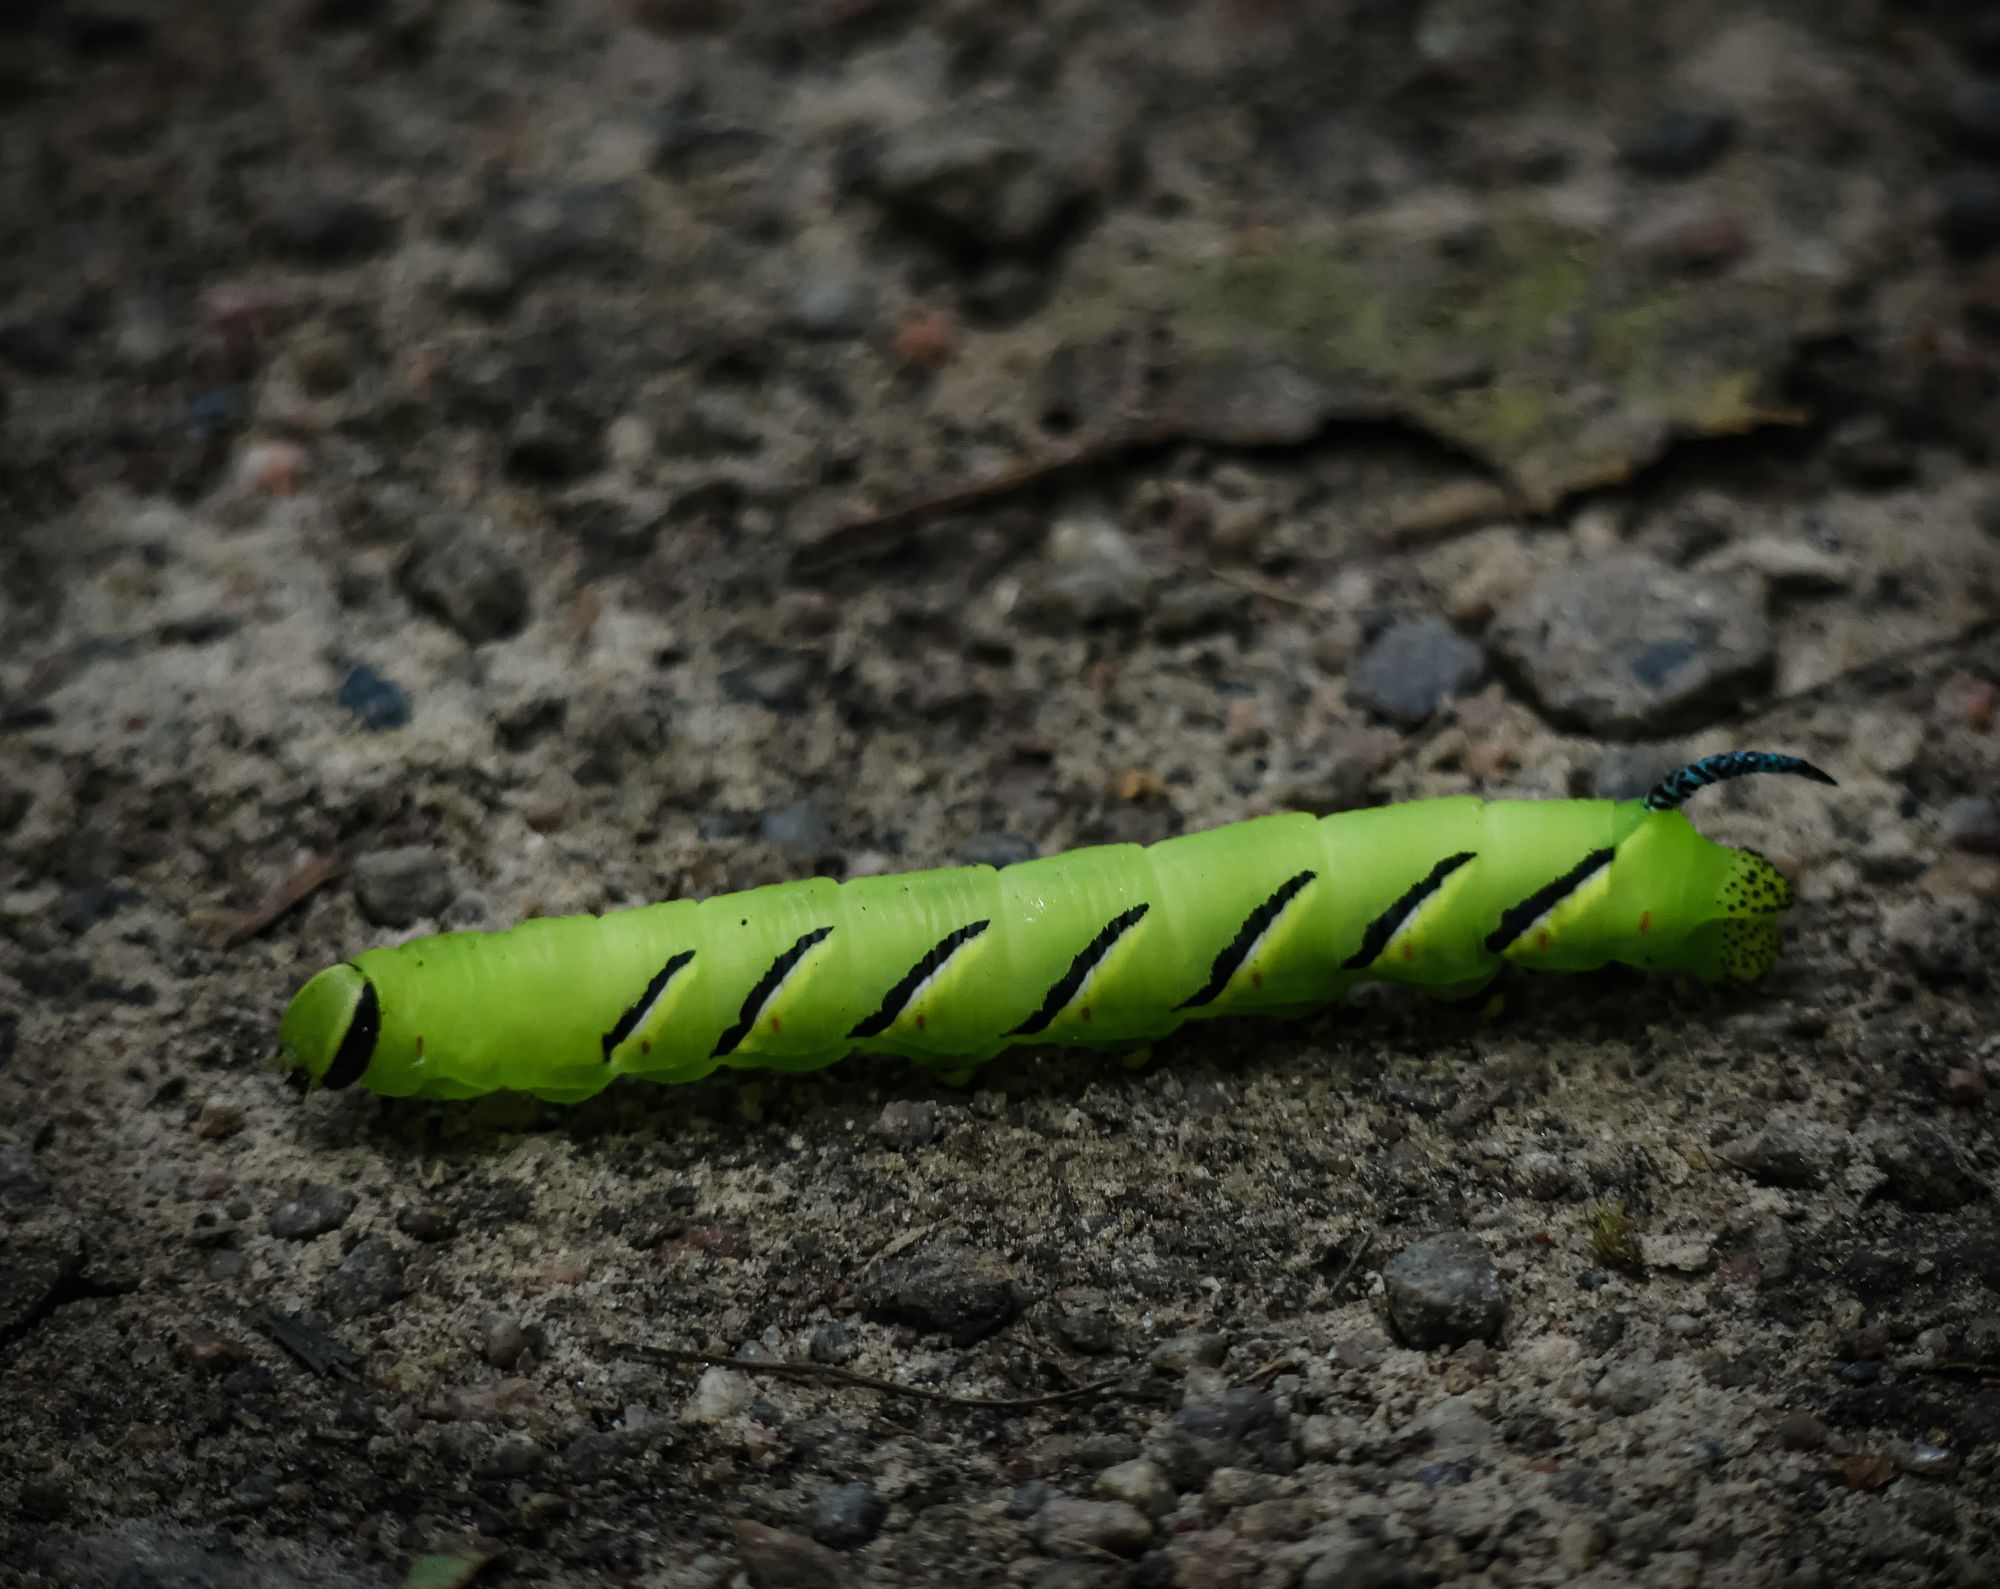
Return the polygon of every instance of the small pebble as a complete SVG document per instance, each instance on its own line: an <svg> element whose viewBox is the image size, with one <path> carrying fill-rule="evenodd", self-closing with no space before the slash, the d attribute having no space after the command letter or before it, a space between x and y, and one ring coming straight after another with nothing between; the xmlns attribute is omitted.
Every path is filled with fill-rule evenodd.
<svg viewBox="0 0 2000 1589"><path fill-rule="evenodd" d="M1099 1474L1094 1487L1096 1495L1101 1499L1125 1503L1154 1518L1162 1517L1173 1510L1177 1500L1176 1492L1166 1471L1157 1463L1142 1458L1115 1463Z"/></svg>
<svg viewBox="0 0 2000 1589"><path fill-rule="evenodd" d="M268 1229L273 1236L290 1240L306 1240L339 1229L359 1206L356 1194L344 1188L309 1183L302 1186L297 1194L279 1205L269 1216Z"/></svg>
<svg viewBox="0 0 2000 1589"><path fill-rule="evenodd" d="M812 1537L824 1545L846 1550L865 1544L879 1532L888 1512L888 1504L869 1483L850 1482L829 1487L821 1491L813 1506L809 1527Z"/></svg>
<svg viewBox="0 0 2000 1589"><path fill-rule="evenodd" d="M182 1353L191 1366L207 1372L222 1373L240 1366L248 1359L248 1350L241 1341L209 1329L193 1329L184 1334L181 1343Z"/></svg>
<svg viewBox="0 0 2000 1589"><path fill-rule="evenodd" d="M702 1373L683 1413L683 1421L699 1424L715 1424L734 1417L748 1409L756 1394L752 1380L744 1373L712 1365Z"/></svg>
<svg viewBox="0 0 2000 1589"><path fill-rule="evenodd" d="M767 844L793 857L810 860L825 853L829 834L829 823L825 807L816 800L806 799L765 811L760 819L760 835Z"/></svg>
<svg viewBox="0 0 2000 1589"><path fill-rule="evenodd" d="M1408 1344L1419 1347L1450 1346L1496 1337L1508 1313L1507 1297L1486 1247L1468 1231L1438 1234L1404 1249L1383 1266L1382 1273L1391 1323Z"/></svg>
<svg viewBox="0 0 2000 1589"><path fill-rule="evenodd" d="M1953 847L1967 852L1983 854L2000 854L2000 811L1990 799L1982 796L1969 796L1953 800L1939 814L1939 825L1944 836Z"/></svg>
<svg viewBox="0 0 2000 1589"><path fill-rule="evenodd" d="M851 276L835 272L821 272L808 277L800 286L791 303L787 317L793 328L808 336L826 340L845 340L865 333L873 317L873 300L866 287Z"/></svg>
<svg viewBox="0 0 2000 1589"><path fill-rule="evenodd" d="M246 1121L245 1111L238 1103L217 1099L211 1099L204 1103L196 1122L196 1135L207 1140L223 1140L242 1131Z"/></svg>
<svg viewBox="0 0 2000 1589"><path fill-rule="evenodd" d="M892 1146L902 1149L920 1147L936 1140L941 1129L937 1104L928 1099L899 1100L887 1102L872 1128L873 1135Z"/></svg>
<svg viewBox="0 0 2000 1589"><path fill-rule="evenodd" d="M338 704L355 715L365 727L373 732L406 726L410 719L409 699L400 688L367 665L357 665L351 669L341 683L338 694Z"/></svg>
<svg viewBox="0 0 2000 1589"><path fill-rule="evenodd" d="M491 1365L503 1369L513 1367L527 1348L527 1334L519 1320L511 1315L495 1312L484 1315L480 1323L480 1343L482 1356Z"/></svg>
<svg viewBox="0 0 2000 1589"><path fill-rule="evenodd" d="M1036 1539L1041 1549L1058 1556L1085 1556L1100 1552L1129 1556L1143 1549L1153 1538L1153 1524L1146 1514L1130 1503L1115 1501L1089 1501L1060 1496L1047 1502L1036 1515Z"/></svg>
<svg viewBox="0 0 2000 1589"><path fill-rule="evenodd" d="M1694 176L1719 160L1735 139L1736 125L1734 118L1722 113L1682 110L1665 114L1628 140L1621 148L1621 156L1627 165L1647 175L1671 178Z"/></svg>
<svg viewBox="0 0 2000 1589"><path fill-rule="evenodd" d="M842 1589L850 1580L841 1556L805 1536L744 1520L734 1525L736 1552L744 1573L753 1589Z"/></svg>
<svg viewBox="0 0 2000 1589"><path fill-rule="evenodd" d="M1479 648L1442 619L1426 617L1394 622L1373 640L1348 675L1348 695L1358 704L1406 726L1420 725L1453 699L1472 691L1485 675L1485 660Z"/></svg>
<svg viewBox="0 0 2000 1589"><path fill-rule="evenodd" d="M236 478L242 484L275 496L295 495L302 487L309 471L309 458L304 448L292 441L259 441L244 448L236 461Z"/></svg>
<svg viewBox="0 0 2000 1589"><path fill-rule="evenodd" d="M1913 1210L1949 1213L1983 1194L1983 1184L1962 1165L1958 1151L1942 1133L1928 1123L1914 1122L1905 1125L1878 1123L1863 1133L1877 1168L1883 1173L1885 1194Z"/></svg>
<svg viewBox="0 0 2000 1589"><path fill-rule="evenodd" d="M393 1242L380 1236L364 1238L321 1283L321 1303L334 1319L354 1319L378 1312L409 1293L403 1255Z"/></svg>
<svg viewBox="0 0 2000 1589"><path fill-rule="evenodd" d="M1635 553L1617 552L1553 572L1497 614L1488 639L1499 656L1555 721L1611 738L1653 737L1679 732L1738 702L1768 676L1774 657L1774 636L1762 604L1739 576L1684 570Z"/></svg>
<svg viewBox="0 0 2000 1589"><path fill-rule="evenodd" d="M377 925L400 928L437 916L450 904L454 891L446 859L428 846L415 845L370 851L358 857L353 864L352 880L355 896L365 916Z"/></svg>
<svg viewBox="0 0 2000 1589"><path fill-rule="evenodd" d="M417 548L400 573L400 585L413 604L445 622L469 643L478 644L515 635L525 626L529 613L529 586L519 561L484 522L452 515L435 517L419 534Z"/></svg>
<svg viewBox="0 0 2000 1589"><path fill-rule="evenodd" d="M853 1357L855 1349L848 1328L838 1320L822 1320L815 1328L808 1344L808 1354L813 1362L836 1366L845 1363Z"/></svg>
<svg viewBox="0 0 2000 1589"><path fill-rule="evenodd" d="M447 1239L456 1229L456 1220L444 1211L425 1205L406 1205L398 1210L396 1217L397 1229L402 1233L422 1242L435 1242Z"/></svg>
<svg viewBox="0 0 2000 1589"><path fill-rule="evenodd" d="M185 414L185 425L191 437L202 438L239 428L245 417L245 408L242 392L236 387L210 388L197 394L189 401Z"/></svg>
<svg viewBox="0 0 2000 1589"><path fill-rule="evenodd" d="M965 1346L996 1332L1019 1314L1023 1296L1010 1267L996 1254L947 1242L937 1243L877 1266L862 1281L862 1303L867 1316L879 1322L907 1324L922 1331L947 1335L954 1345Z"/></svg>

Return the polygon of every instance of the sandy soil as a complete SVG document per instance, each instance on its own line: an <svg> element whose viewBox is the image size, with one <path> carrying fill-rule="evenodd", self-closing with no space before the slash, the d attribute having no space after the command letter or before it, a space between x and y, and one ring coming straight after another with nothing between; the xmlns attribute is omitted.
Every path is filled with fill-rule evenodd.
<svg viewBox="0 0 2000 1589"><path fill-rule="evenodd" d="M2000 363L2000 32L1960 6L1224 2L288 0L262 5L17 3L0 29L0 1055L0 1579L43 1585L384 1585L443 1555L440 1581L796 1585L1986 1585L2000 1579L2000 1278L1995 781L2000 488L1988 468ZM1201 1028L1141 1067L1030 1051L958 1087L886 1062L619 1091L567 1112L514 1098L425 1107L291 1091L266 1065L277 1012L304 976L373 942L780 880L982 860L1442 793L1626 795L1678 759L1740 744L1809 754L1840 787L1771 780L1704 796L1702 826L1778 859L1802 895L1780 969L1749 991L1609 975L1517 985L1503 1016L1374 998L1319 1023ZM658 1354L816 1366L999 1408Z"/></svg>

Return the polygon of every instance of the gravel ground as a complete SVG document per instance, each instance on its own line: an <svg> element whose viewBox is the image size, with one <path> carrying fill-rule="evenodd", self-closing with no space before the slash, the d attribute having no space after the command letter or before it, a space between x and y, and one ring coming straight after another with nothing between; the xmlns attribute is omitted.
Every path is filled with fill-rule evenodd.
<svg viewBox="0 0 2000 1589"><path fill-rule="evenodd" d="M2000 1042L1995 1030L2000 560L2000 31L1973 6L1287 2L281 0L268 6L51 0L0 13L0 696L0 1574L9 1584L333 1586L465 1582L856 1586L1977 1585L2000 1581ZM764 883L1147 840L1281 808L1326 811L1441 793L1629 795L1676 761L1734 746L1797 750L1837 773L1838 789L1768 779L1703 796L1702 826L1778 859L1802 894L1779 970L1749 991L1610 975L1517 985L1504 1015L1372 997L1317 1023L1202 1027L1147 1064L1022 1052L959 1087L887 1062L613 1092L569 1111L512 1098L430 1107L291 1091L265 1064L282 1003L309 973L372 942Z"/></svg>

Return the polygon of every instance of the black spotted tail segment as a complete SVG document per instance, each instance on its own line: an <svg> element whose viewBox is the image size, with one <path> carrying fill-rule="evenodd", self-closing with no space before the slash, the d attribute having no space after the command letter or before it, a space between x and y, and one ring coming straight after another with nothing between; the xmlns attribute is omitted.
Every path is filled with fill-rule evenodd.
<svg viewBox="0 0 2000 1589"><path fill-rule="evenodd" d="M1745 776L1760 774L1783 774L1803 777L1832 787L1837 781L1818 767L1800 758L1778 753L1754 751L1732 751L1704 758L1667 775L1644 797L1644 807L1652 811L1674 810L1696 793L1713 784Z"/></svg>

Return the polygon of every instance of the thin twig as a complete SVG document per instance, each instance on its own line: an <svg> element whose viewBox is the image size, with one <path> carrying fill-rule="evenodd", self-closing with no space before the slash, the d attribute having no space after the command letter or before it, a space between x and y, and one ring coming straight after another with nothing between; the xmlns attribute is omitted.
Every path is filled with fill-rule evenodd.
<svg viewBox="0 0 2000 1589"><path fill-rule="evenodd" d="M241 916L221 937L219 948L232 948L261 933L327 883L345 872L345 863L337 856L313 855L304 863L259 906Z"/></svg>
<svg viewBox="0 0 2000 1589"><path fill-rule="evenodd" d="M1104 1392L1120 1382L1116 1375L1065 1390L1036 1396L999 1398L970 1397L916 1387L864 1375L832 1365L744 1359L700 1352L651 1347L633 1343L620 1343L611 1348L621 1355L675 1367L721 1367L755 1375L825 1382L956 1407L1013 1411L1036 1408L1087 1398Z"/></svg>
<svg viewBox="0 0 2000 1589"><path fill-rule="evenodd" d="M1816 683L1766 702L1747 714L1741 721L1756 721L1793 706L1802 705L1830 694L1843 686L1904 665L1949 652L2000 631L2000 616L1987 616L1950 633L1893 650L1843 669Z"/></svg>
<svg viewBox="0 0 2000 1589"><path fill-rule="evenodd" d="M816 572L830 567L844 557L869 554L869 542L907 530L928 519L972 509L1040 487L1072 471L1118 459L1131 451L1167 444L1176 438L1170 433L1139 431L1113 434L1034 459L980 480L964 482L921 496L851 515L822 537L798 549L793 564L800 572Z"/></svg>
<svg viewBox="0 0 2000 1589"><path fill-rule="evenodd" d="M1372 1246L1375 1238L1375 1233L1371 1230L1364 1232L1360 1243L1349 1258L1334 1282L1331 1295L1337 1300L1354 1270Z"/></svg>

